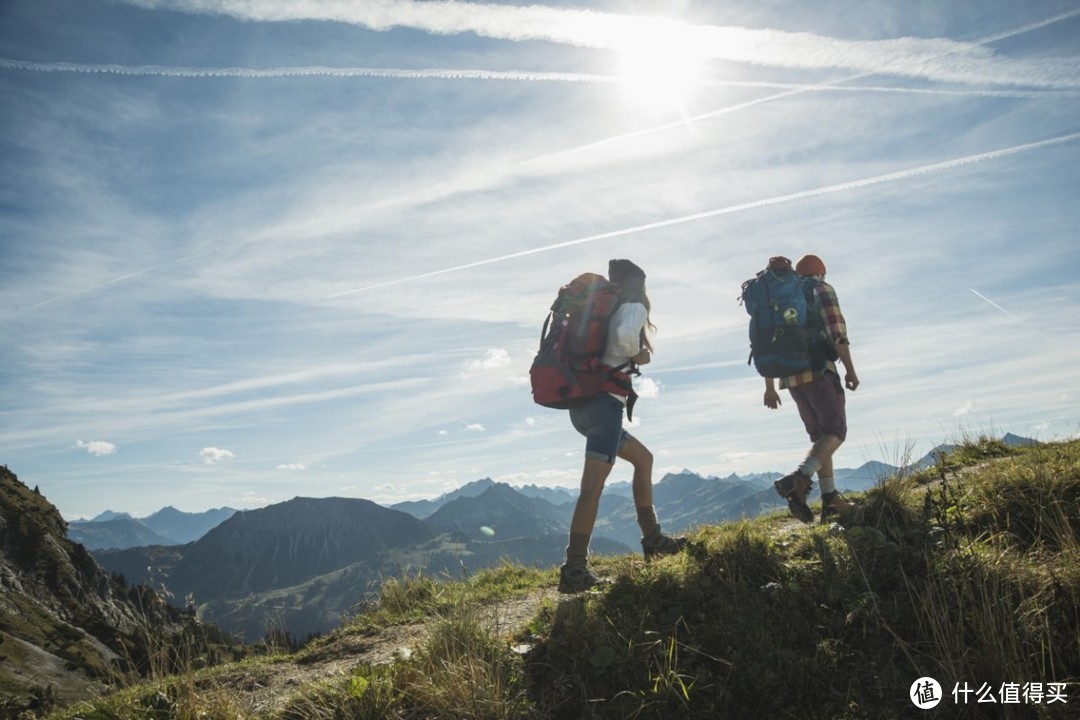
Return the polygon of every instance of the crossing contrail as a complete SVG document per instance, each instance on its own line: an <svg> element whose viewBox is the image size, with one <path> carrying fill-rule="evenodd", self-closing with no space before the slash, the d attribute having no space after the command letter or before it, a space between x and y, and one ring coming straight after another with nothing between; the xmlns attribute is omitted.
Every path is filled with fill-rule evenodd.
<svg viewBox="0 0 1080 720"><path fill-rule="evenodd" d="M1060 338L1052 335L1040 328L1029 323L1025 323L1022 319L987 297L973 288L969 288L970 292L994 308L1000 311L1014 320L1022 323L1027 330L1033 331L1054 343L1060 343Z"/></svg>
<svg viewBox="0 0 1080 720"><path fill-rule="evenodd" d="M984 301L993 307L999 310L1005 314L1015 319L1020 319L1015 315L977 291L973 288L969 288L970 292L971 292Z"/></svg>
<svg viewBox="0 0 1080 720"><path fill-rule="evenodd" d="M328 295L324 299L333 299L506 261L569 247L615 238L740 212L902 180L926 174L941 172L979 162L997 159L1065 143L1080 139L1080 131L1044 140L991 151L875 176L720 208L588 236L411 276L387 281Z"/></svg>
<svg viewBox="0 0 1080 720"><path fill-rule="evenodd" d="M34 310L65 299L90 293L109 286L165 268L203 257L215 251L203 251L152 265L110 279L95 285L70 291L24 307L18 308L19 311Z"/></svg>

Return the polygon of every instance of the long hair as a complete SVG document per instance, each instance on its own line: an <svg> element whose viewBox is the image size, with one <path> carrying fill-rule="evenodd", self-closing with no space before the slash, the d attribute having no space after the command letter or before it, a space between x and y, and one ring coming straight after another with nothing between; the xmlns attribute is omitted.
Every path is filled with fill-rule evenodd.
<svg viewBox="0 0 1080 720"><path fill-rule="evenodd" d="M635 302L643 304L647 310L646 325L641 329L640 343L642 347L652 352L653 348L650 337L656 333L656 327L651 321L651 304L645 289L645 278L635 274L622 277L613 275L611 279L619 285L621 289L620 298L622 302Z"/></svg>

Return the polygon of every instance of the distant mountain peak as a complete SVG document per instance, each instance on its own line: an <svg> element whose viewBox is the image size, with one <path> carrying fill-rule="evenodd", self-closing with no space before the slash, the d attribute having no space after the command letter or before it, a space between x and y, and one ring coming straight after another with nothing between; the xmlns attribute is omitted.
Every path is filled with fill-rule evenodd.
<svg viewBox="0 0 1080 720"><path fill-rule="evenodd" d="M124 512L118 512L110 510L106 510L101 513L90 520L92 522L104 522L119 519L134 519L131 514Z"/></svg>

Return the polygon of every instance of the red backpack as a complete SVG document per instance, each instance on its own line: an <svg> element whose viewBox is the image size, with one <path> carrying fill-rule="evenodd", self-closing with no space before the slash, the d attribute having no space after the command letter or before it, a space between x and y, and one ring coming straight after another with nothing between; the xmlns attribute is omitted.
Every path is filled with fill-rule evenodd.
<svg viewBox="0 0 1080 720"><path fill-rule="evenodd" d="M618 285L595 273L584 273L560 288L542 328L540 347L529 371L534 401L545 407L564 409L581 406L598 393L611 392L628 398L628 418L636 397L626 368L631 367L630 373L637 374L630 363L611 369L600 363L606 346L609 323L620 302Z"/></svg>

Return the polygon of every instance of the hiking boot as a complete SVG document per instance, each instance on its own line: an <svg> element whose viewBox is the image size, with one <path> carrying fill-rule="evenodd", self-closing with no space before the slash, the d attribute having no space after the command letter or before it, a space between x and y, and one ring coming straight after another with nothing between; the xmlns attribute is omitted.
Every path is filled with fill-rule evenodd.
<svg viewBox="0 0 1080 720"><path fill-rule="evenodd" d="M822 494L822 509L820 519L822 524L829 522L829 519L854 509L855 505L842 496L837 490L831 492Z"/></svg>
<svg viewBox="0 0 1080 720"><path fill-rule="evenodd" d="M814 513L808 505L806 499L813 485L812 480L797 472L782 477L774 483L774 487L778 493L787 500L790 513L803 523L812 523L814 519Z"/></svg>
<svg viewBox="0 0 1080 720"><path fill-rule="evenodd" d="M582 592L611 582L596 575L585 564L571 565L564 564L560 570L559 592L568 594Z"/></svg>
<svg viewBox="0 0 1080 720"><path fill-rule="evenodd" d="M644 556L647 561L664 556L676 554L686 546L688 539L684 536L673 537L662 533L658 527L654 532L641 540Z"/></svg>

